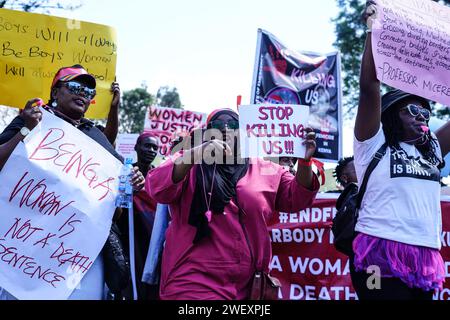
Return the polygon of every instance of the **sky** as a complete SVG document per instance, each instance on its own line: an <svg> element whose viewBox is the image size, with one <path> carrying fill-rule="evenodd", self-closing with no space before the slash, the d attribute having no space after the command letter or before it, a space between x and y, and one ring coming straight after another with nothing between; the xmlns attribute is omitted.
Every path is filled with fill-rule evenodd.
<svg viewBox="0 0 450 320"><path fill-rule="evenodd" d="M237 95L242 95L242 104L250 103L250 94L253 75L258 27L265 30L276 36L283 44L292 49L302 51L311 51L324 54L337 50L332 46L335 40L334 25L330 20L338 15L337 0L279 0L275 1L263 0L129 0L72 0L71 4L82 3L82 7L73 11L59 10L51 10L51 15L106 25L115 28L117 33L118 51L116 72L122 91L130 90L145 84L151 94L155 94L160 86L177 87L184 109L207 113L217 108L224 107L235 108ZM352 155L352 129L353 123L344 123L343 142L343 156ZM0 130L5 126L0 123ZM15 113L7 117L14 117Z"/></svg>
<svg viewBox="0 0 450 320"><path fill-rule="evenodd" d="M258 28L265 29L273 34L288 47L297 50L324 53L335 51L333 44L335 40L334 25L330 20L337 16L338 9L335 0L317 0L313 1L295 0L164 0L82 0L83 6L75 11L59 11L52 13L63 17L107 25L115 28L117 32L118 49L117 64L117 78L123 90L130 90L145 83L151 93L155 94L160 86L177 87L184 109L208 113L217 107L235 107L237 95L242 95L242 104L249 103L255 57L257 33ZM347 126L344 130L344 155L351 155L351 129Z"/></svg>
<svg viewBox="0 0 450 320"><path fill-rule="evenodd" d="M117 78L123 89L128 90L140 86L144 81L148 86L150 92L155 93L160 86L168 85L176 87L186 109L205 112L217 107L236 106L236 95L242 95L243 103L249 102L256 47L257 28L262 28L272 33L288 46L294 49L325 53L335 50L332 45L334 41L334 26L329 20L337 14L336 0L279 0L275 1L261 0L166 0L162 1L158 0L82 0L83 7L72 12L57 11L57 15L111 26L116 29L118 39Z"/></svg>

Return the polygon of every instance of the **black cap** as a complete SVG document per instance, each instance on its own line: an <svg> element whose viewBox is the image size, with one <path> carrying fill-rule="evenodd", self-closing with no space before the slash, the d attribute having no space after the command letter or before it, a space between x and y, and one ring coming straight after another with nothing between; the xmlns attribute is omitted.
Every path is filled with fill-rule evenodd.
<svg viewBox="0 0 450 320"><path fill-rule="evenodd" d="M397 89L390 91L383 95L381 99L381 111L382 113L386 111L390 107L398 102L407 98L413 98L419 100L424 103L422 105L431 111L431 107L428 100L422 97L413 94L407 93L398 89Z"/></svg>

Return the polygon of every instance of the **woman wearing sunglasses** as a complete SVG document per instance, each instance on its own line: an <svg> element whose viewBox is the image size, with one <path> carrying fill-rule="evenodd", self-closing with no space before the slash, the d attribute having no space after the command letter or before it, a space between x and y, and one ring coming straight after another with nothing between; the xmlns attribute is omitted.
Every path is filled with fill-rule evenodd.
<svg viewBox="0 0 450 320"><path fill-rule="evenodd" d="M219 109L210 114L207 119L207 126L202 144L198 145L194 143L192 148L176 154L170 159L149 173L146 184L146 190L159 203L169 204L172 220L166 233L166 243L163 255L160 294L161 299L232 300L249 298L251 282L255 271L268 271L271 255L271 245L265 220L275 211L294 212L310 206L319 187L318 181L311 169L309 161L315 150L315 133L308 131L306 142L306 157L300 161L296 177L280 166L268 161L241 158L237 144L239 123L238 115L230 109Z"/></svg>
<svg viewBox="0 0 450 320"><path fill-rule="evenodd" d="M351 257L351 272L353 285L360 299L376 299L431 300L434 290L442 287L445 276L444 264L439 251L441 247L440 170L443 166L443 158L450 149L450 127L449 122L432 134L427 126L431 111L429 102L425 98L396 90L390 91L380 97L380 83L376 76L370 33L367 34L361 67L359 104L354 131L354 160L358 181L362 181L365 172L373 157L382 145L387 144L386 152L370 176L365 194L362 202L356 227L358 234L353 242L354 257ZM370 22L375 11L370 1L362 18Z"/></svg>
<svg viewBox="0 0 450 320"><path fill-rule="evenodd" d="M57 71L52 83L50 101L44 108L76 127L103 147L107 151L121 161L124 160L116 151L103 132L98 129L91 120L87 120L84 116L96 94L96 79L78 64L70 67L64 67ZM38 105L41 99L35 98L28 101L22 111L6 128L0 135L0 171L15 148L42 119L42 113ZM69 299L86 299L91 300L102 299L104 295L104 276L102 254L100 254L86 275L81 281L79 288L75 289ZM141 190L144 185L144 177L135 166L132 180L133 190ZM117 103L120 98L118 86L115 82L112 87L113 95L113 103ZM0 299L15 299L10 294L0 288Z"/></svg>

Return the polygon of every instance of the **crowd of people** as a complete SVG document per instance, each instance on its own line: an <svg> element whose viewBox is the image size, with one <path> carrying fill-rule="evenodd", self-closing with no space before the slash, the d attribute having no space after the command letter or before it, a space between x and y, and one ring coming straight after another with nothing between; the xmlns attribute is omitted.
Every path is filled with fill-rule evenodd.
<svg viewBox="0 0 450 320"><path fill-rule="evenodd" d="M134 192L134 235L129 235L128 210L117 207L111 227L111 234L87 275L83 279L79 289L75 289L69 299L133 299L133 285L129 276L130 236L134 236L135 273L138 299L197 300L235 300L250 299L255 282L255 274L270 274L271 244L267 228L269 217L280 212L296 212L311 206L320 187L319 181L311 166L316 147L314 131L306 127L305 158L243 159L238 148L239 130L239 114L231 109L218 109L208 115L205 126L182 136L174 137L171 147L174 152L157 168L153 164L160 146L158 138L147 132L140 134L135 146L137 157L131 180ZM440 170L444 165L443 158L450 150L450 127L449 122L433 134L428 128L431 109L428 99L394 89L381 96L372 53L371 37L367 36L361 64L359 103L354 132L354 156L341 159L333 173L341 189L361 180L370 162L383 145L387 150L370 177L359 213L350 265L352 283L360 299L413 299L430 300L434 291L442 288L445 277L444 263L439 252L441 247ZM0 171L15 148L41 122L43 108L72 125L102 146L104 151L124 162L113 146L117 136L119 120L120 88L117 82L111 84L112 102L106 127L99 127L84 117L96 93L96 80L80 64L58 70L51 85L49 102L40 106L40 98L30 99L21 112L0 135ZM375 265L381 269L381 288L373 291L367 286L368 268ZM111 266L111 253L123 256L124 266ZM374 11L370 2L363 16L370 23ZM16 299L4 289L0 289L0 299ZM413 163L421 169L416 173L402 170ZM121 267L125 271L118 274L104 274ZM201 132L202 141L195 141L194 132Z"/></svg>

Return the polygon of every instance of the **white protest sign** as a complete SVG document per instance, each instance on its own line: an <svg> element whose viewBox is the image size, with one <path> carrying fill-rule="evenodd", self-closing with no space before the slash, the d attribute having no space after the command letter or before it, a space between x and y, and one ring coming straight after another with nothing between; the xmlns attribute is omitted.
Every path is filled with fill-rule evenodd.
<svg viewBox="0 0 450 320"><path fill-rule="evenodd" d="M131 158L133 159L133 163L137 161L137 155L135 149L134 150L139 134L118 134L118 136L116 142L116 151L124 158Z"/></svg>
<svg viewBox="0 0 450 320"><path fill-rule="evenodd" d="M0 173L0 205L2 212L0 227L0 286L19 299L67 299L91 266L101 250L108 235L115 208L114 202L117 192L117 178L122 164L101 146L76 128L46 111L43 111L43 119L25 140L25 144L20 142Z"/></svg>
<svg viewBox="0 0 450 320"><path fill-rule="evenodd" d="M258 105L239 106L240 138L240 145L241 155L243 158L258 157L279 157L284 156L289 157L304 158L306 150L302 143L306 134L303 128L307 127L309 115L309 107L301 105L286 105L258 104Z"/></svg>
<svg viewBox="0 0 450 320"><path fill-rule="evenodd" d="M450 8L429 0L377 0L377 14L372 27L372 48L378 79L383 82L398 89L436 101L446 105L450 105Z"/></svg>

